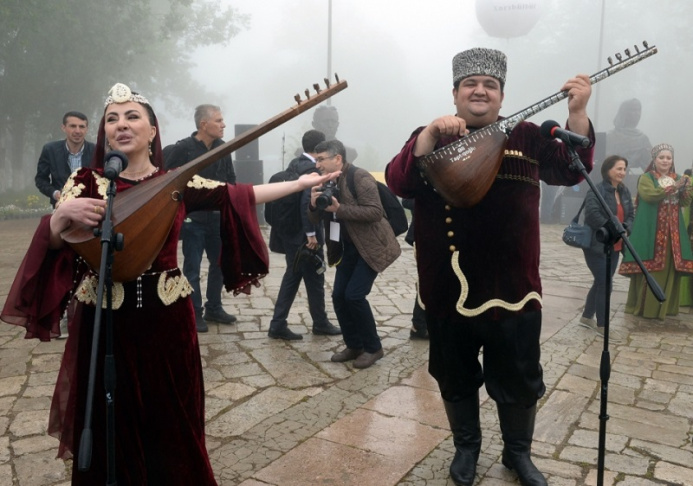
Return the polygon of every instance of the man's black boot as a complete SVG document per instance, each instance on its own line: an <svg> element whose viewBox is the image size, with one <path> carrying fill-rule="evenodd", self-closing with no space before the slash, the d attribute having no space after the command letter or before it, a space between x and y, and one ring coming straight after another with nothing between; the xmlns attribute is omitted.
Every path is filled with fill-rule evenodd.
<svg viewBox="0 0 693 486"><path fill-rule="evenodd" d="M522 486L547 486L547 482L543 475L532 462L530 455L535 423L536 405L529 408L525 408L509 405L498 404L498 413L504 445L502 457L502 464L510 470L515 470Z"/></svg>
<svg viewBox="0 0 693 486"><path fill-rule="evenodd" d="M444 400L445 409L453 436L453 440L456 451L450 467L450 475L456 486L471 486L475 478L477 461L480 453L482 439L479 418L479 399L478 392L472 396L457 402L451 402Z"/></svg>

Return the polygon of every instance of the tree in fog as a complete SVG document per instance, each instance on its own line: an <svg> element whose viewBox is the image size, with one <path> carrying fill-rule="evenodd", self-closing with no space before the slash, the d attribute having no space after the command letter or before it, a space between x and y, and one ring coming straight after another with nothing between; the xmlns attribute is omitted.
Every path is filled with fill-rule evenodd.
<svg viewBox="0 0 693 486"><path fill-rule="evenodd" d="M125 83L173 109L193 96L198 97L208 92L189 75L194 50L206 45L224 44L247 25L248 19L232 8L222 7L220 0L134 0L124 2L101 0L4 0L0 4L0 173L6 184L16 187L26 186L33 178L38 151L45 142L63 137L60 127L62 116L68 110L80 110L90 117L90 133L94 134L103 108L102 103L108 89L117 82Z"/></svg>

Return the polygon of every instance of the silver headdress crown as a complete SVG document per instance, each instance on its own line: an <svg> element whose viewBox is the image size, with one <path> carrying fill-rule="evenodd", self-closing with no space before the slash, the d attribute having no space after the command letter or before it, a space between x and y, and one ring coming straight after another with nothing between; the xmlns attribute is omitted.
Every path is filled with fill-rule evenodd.
<svg viewBox="0 0 693 486"><path fill-rule="evenodd" d="M672 146L666 143L662 143L653 147L651 151L652 159L654 160L661 151L666 150L670 151L673 159L674 154L674 150Z"/></svg>
<svg viewBox="0 0 693 486"><path fill-rule="evenodd" d="M474 75L485 75L498 79L503 87L506 79L507 63L506 55L502 52L494 49L484 48L474 48L461 52L454 56L452 63L453 77L453 85L462 79Z"/></svg>
<svg viewBox="0 0 693 486"><path fill-rule="evenodd" d="M126 85L121 83L116 83L108 92L108 96L105 101L104 106L106 107L111 104L116 103L123 103L131 101L149 105L149 101L143 96L132 92L130 88Z"/></svg>

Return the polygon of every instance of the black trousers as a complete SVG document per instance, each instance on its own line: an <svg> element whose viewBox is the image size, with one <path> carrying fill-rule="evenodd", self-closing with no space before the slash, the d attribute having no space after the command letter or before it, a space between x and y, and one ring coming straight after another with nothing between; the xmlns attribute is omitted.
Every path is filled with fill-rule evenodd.
<svg viewBox="0 0 693 486"><path fill-rule="evenodd" d="M494 321L478 317L472 318L438 319L427 313L427 321L430 338L429 372L437 380L443 399L452 402L459 401L475 394L484 383L489 394L497 403L527 407L533 406L545 391L540 356L541 311L533 311L514 315L504 320ZM483 347L483 356L480 363L479 354Z"/></svg>
<svg viewBox="0 0 693 486"><path fill-rule="evenodd" d="M312 261L304 260L295 273L293 269L295 257L302 245L284 242L286 269L280 287L275 306L274 314L270 324L271 330L278 330L287 326L287 319L302 280L305 284L309 309L314 327L321 327L329 323L325 307L325 292L324 288L325 282L324 274L318 274ZM323 250L319 250L318 255L324 260Z"/></svg>

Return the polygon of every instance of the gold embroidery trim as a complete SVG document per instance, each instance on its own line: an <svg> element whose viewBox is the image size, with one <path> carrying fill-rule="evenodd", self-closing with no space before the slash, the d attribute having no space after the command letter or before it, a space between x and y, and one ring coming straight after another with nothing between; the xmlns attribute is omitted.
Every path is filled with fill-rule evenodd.
<svg viewBox="0 0 693 486"><path fill-rule="evenodd" d="M187 187L194 189L213 189L225 185L225 183L208 179L196 175L187 183Z"/></svg>
<svg viewBox="0 0 693 486"><path fill-rule="evenodd" d="M167 306L175 302L180 298L190 295L194 290L186 278L182 275L169 276L167 272L162 272L159 277L157 287L157 293L162 303ZM98 284L98 275L87 275L80 284L75 294L75 298L82 303L90 305L96 305ZM113 288L112 309L116 310L120 308L124 301L125 293L123 284L119 282L114 282ZM105 293L102 308L106 308Z"/></svg>
<svg viewBox="0 0 693 486"><path fill-rule="evenodd" d="M498 299L491 299L475 309L468 309L464 307L466 301L469 293L469 284L459 265L458 256L459 258L459 251L455 251L452 255L451 263L454 272L460 281L461 291L456 307L457 312L466 317L473 317L481 314L492 307L499 307L511 311L518 311L523 308L526 303L533 299L537 300L541 305L542 299L539 293L533 291L529 293L520 301L516 303L511 303Z"/></svg>
<svg viewBox="0 0 693 486"><path fill-rule="evenodd" d="M159 278L157 288L157 292L160 299L164 305L169 305L181 298L189 295L194 291L188 280L182 275L176 275L171 277L170 278L166 272L162 272Z"/></svg>
<svg viewBox="0 0 693 486"><path fill-rule="evenodd" d="M80 196L80 195L85 188L85 185L81 183L77 185L75 183L75 173L70 175L61 192L61 196L57 202L55 208L59 207L59 205L68 200L74 199Z"/></svg>
<svg viewBox="0 0 693 486"><path fill-rule="evenodd" d="M525 176L510 175L502 174L497 174L496 179L510 180L514 180L531 184L539 187L540 185L539 181L533 179Z"/></svg>
<svg viewBox="0 0 693 486"><path fill-rule="evenodd" d="M105 201L107 198L107 192L110 182L106 177L102 177L98 174L96 172L92 172L96 182L98 195L99 193Z"/></svg>
<svg viewBox="0 0 693 486"><path fill-rule="evenodd" d="M96 275L87 275L82 281L75 294L75 298L82 303L95 306L97 301L98 279ZM124 300L124 288L122 283L114 281L112 295L112 309L115 310L119 309L122 305ZM104 296L102 304L103 309L107 309L107 300L104 288Z"/></svg>

